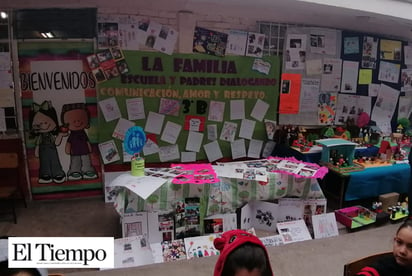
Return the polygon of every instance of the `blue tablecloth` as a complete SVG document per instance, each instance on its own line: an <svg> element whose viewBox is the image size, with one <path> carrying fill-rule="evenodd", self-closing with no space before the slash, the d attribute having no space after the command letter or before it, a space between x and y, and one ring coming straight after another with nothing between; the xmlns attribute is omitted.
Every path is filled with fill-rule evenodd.
<svg viewBox="0 0 412 276"><path fill-rule="evenodd" d="M345 195L345 201L356 200L368 198L377 197L382 194L393 192L401 193L407 193L409 188L410 175L410 168L409 164L396 164L391 166L368 168L362 171L350 173L347 185L347 189Z"/></svg>

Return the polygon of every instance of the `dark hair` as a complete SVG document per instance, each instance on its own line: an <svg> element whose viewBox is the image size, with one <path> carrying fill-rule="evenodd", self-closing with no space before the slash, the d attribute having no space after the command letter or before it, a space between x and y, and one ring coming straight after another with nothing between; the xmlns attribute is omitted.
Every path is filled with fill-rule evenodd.
<svg viewBox="0 0 412 276"><path fill-rule="evenodd" d="M54 107L53 108L50 101L48 109L45 109L39 108L36 112L33 107L31 109L29 113L29 128L31 129L30 134L31 138L32 137L36 136L36 134L32 127L35 115L39 113L41 113L48 117L52 119L56 125L56 127L52 132L55 136L58 132L58 128L59 124L58 120L57 113ZM45 102L42 103L42 104L43 105Z"/></svg>
<svg viewBox="0 0 412 276"><path fill-rule="evenodd" d="M38 269L32 268L8 268L8 261L6 260L1 262L0 263L0 275L5 276L13 276L18 274L19 273L24 272L32 276L42 276Z"/></svg>
<svg viewBox="0 0 412 276"><path fill-rule="evenodd" d="M412 227L412 219L408 219L404 221L399 227L396 233L397 234L404 228L410 227L411 229Z"/></svg>
<svg viewBox="0 0 412 276"><path fill-rule="evenodd" d="M69 104L65 104L62 106L61 119L62 124L65 124L64 117L65 113L72 110L79 110L77 109L83 110L86 112L88 120L89 123L90 119L90 113L85 103L71 103Z"/></svg>
<svg viewBox="0 0 412 276"><path fill-rule="evenodd" d="M264 248L255 244L249 243L245 243L232 251L228 256L224 265L221 275L224 276L234 276L239 269L247 269L249 272L256 268L260 271L262 276L272 276L271 274L269 262Z"/></svg>

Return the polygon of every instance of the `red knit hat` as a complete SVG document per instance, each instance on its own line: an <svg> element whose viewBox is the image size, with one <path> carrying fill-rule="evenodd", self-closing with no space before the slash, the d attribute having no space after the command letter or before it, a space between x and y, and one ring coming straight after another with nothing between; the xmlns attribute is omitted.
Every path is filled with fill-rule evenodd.
<svg viewBox="0 0 412 276"><path fill-rule="evenodd" d="M222 273L226 260L230 253L241 245L247 243L251 243L259 246L263 248L268 261L267 266L273 276L273 273L270 265L269 258L266 248L260 240L259 238L245 231L241 230L231 230L222 234L222 236L214 240L214 247L221 252L220 254L214 269L214 276L223 276Z"/></svg>

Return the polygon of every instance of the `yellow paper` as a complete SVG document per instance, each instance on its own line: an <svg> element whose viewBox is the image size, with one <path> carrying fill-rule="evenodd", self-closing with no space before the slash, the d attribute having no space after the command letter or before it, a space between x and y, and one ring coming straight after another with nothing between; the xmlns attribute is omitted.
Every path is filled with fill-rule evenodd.
<svg viewBox="0 0 412 276"><path fill-rule="evenodd" d="M402 45L401 41L391 40L381 39L380 42L380 55L381 59L392 60L401 60L401 51Z"/></svg>
<svg viewBox="0 0 412 276"><path fill-rule="evenodd" d="M372 69L360 69L359 72L359 79L358 83L361 84L370 84L372 81Z"/></svg>

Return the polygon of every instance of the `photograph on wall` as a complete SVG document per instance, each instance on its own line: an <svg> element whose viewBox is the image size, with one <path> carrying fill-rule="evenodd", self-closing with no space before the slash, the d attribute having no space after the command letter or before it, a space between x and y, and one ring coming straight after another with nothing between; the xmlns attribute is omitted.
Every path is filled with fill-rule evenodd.
<svg viewBox="0 0 412 276"><path fill-rule="evenodd" d="M246 50L246 56L257 57L262 57L263 55L263 48L265 39L265 35L263 34L258 33L248 32Z"/></svg>
<svg viewBox="0 0 412 276"><path fill-rule="evenodd" d="M31 189L34 199L48 199L66 197L94 195L102 193L101 167L97 131L97 111L96 82L89 68L87 58L93 51L93 44L84 42L40 44L33 42L19 44L18 50L19 58L19 67L21 79L26 80L22 82L22 98L23 118ZM56 81L31 83L31 79L23 76L31 75L43 76ZM44 128L44 122L48 124Z"/></svg>
<svg viewBox="0 0 412 276"><path fill-rule="evenodd" d="M246 45L248 37L248 33L247 31L235 30L229 30L228 35L228 41L227 43L226 54L230 54L242 56L245 55L246 49Z"/></svg>
<svg viewBox="0 0 412 276"><path fill-rule="evenodd" d="M379 39L375 37L366 36L363 38L362 53L362 58L361 67L364 68L376 69L377 56L378 44Z"/></svg>
<svg viewBox="0 0 412 276"><path fill-rule="evenodd" d="M228 35L224 33L203 28L199 27L195 27L193 39L193 52L202 53L218 56L222 57L225 56L226 47L227 45Z"/></svg>
<svg viewBox="0 0 412 276"><path fill-rule="evenodd" d="M380 58L383 59L388 60L399 61L401 60L402 48L402 42L398 40L394 40L382 39L380 41Z"/></svg>
<svg viewBox="0 0 412 276"><path fill-rule="evenodd" d="M118 23L116 22L98 22L97 27L98 35L97 39L98 43L98 48L100 49L118 46L119 37L118 28Z"/></svg>
<svg viewBox="0 0 412 276"><path fill-rule="evenodd" d="M337 32L336 30L328 29L315 28L310 31L310 52L312 53L328 55L333 56L336 54L337 36Z"/></svg>
<svg viewBox="0 0 412 276"><path fill-rule="evenodd" d="M306 53L307 35L303 34L288 34L286 42L286 48L285 53L286 59L285 65L286 69L299 70L305 69L306 57Z"/></svg>
<svg viewBox="0 0 412 276"><path fill-rule="evenodd" d="M343 45L344 55L349 54L358 54L359 52L359 37L357 36L353 37L344 37Z"/></svg>

